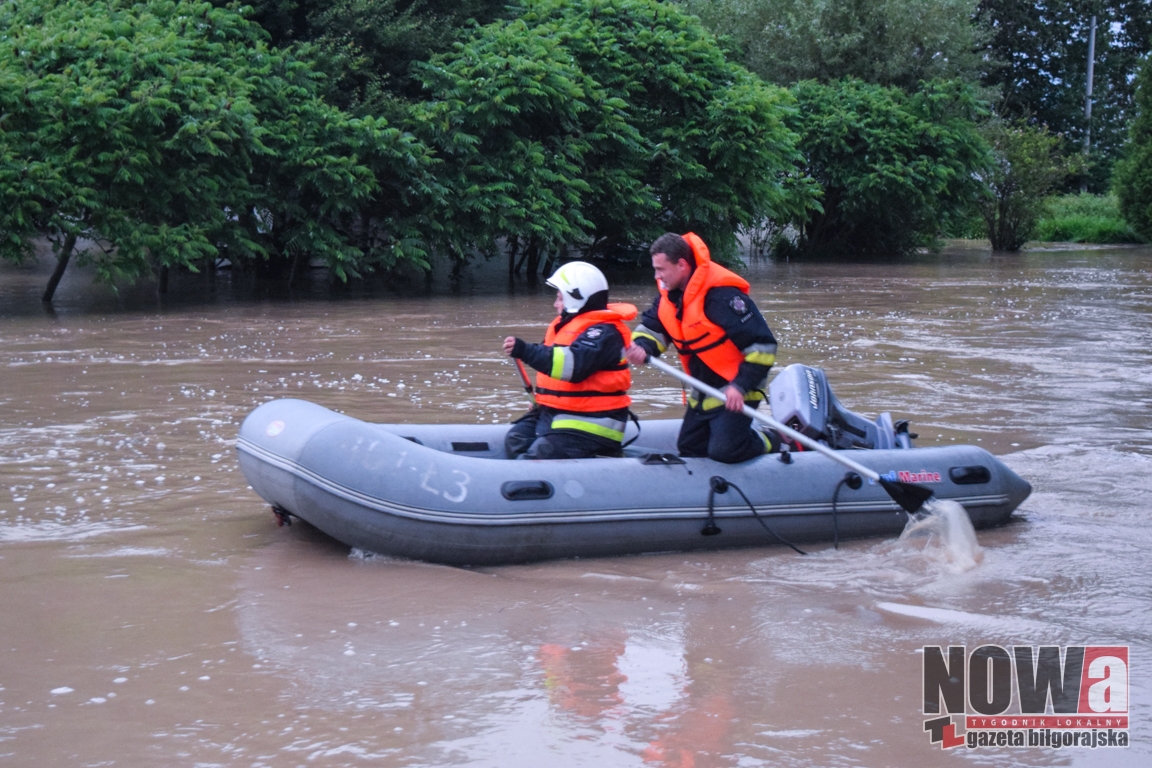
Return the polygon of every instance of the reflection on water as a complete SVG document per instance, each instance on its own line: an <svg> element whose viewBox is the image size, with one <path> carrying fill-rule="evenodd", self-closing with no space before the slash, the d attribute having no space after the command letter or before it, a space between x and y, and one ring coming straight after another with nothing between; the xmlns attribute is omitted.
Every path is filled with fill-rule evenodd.
<svg viewBox="0 0 1152 768"><path fill-rule="evenodd" d="M781 361L823 366L846 407L911 419L921 445L974 443L998 454L1036 489L1013 524L968 538L937 515L902 539L848 542L801 557L782 547L694 555L672 554L468 570L355 554L303 524L283 529L245 486L232 452L238 423L255 405L274 397L299 396L371 421L484 423L508 420L525 407L514 372L496 352L504 335L540 336L551 309L546 292L501 289L498 280L478 276L415 298L376 284L330 301L323 285L277 299L252 298L220 277L215 289L182 304L131 294L85 301L65 291L55 317L38 312L39 277L4 267L0 283L0 572L4 586L0 619L0 750L13 764L523 766L941 765L959 760L999 765L1145 765L1152 756L1148 740L1137 736L1129 750L965 750L944 754L922 730L919 647L929 645L1120 643L1131 646L1133 735L1152 697L1143 663L1152 647L1147 558L1152 458L1152 286L1146 249L997 256L961 252L890 265L767 264L752 269L753 293L781 340ZM680 390L650 369L637 372L637 409L643 418L674 414ZM614 298L644 304L652 286L618 283Z"/></svg>

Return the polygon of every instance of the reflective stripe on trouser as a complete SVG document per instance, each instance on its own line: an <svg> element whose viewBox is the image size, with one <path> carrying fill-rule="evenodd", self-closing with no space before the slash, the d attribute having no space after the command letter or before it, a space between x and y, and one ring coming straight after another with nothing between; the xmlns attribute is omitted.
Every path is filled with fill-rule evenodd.
<svg viewBox="0 0 1152 768"><path fill-rule="evenodd" d="M573 413L564 413L556 416L551 423L551 428L556 430L565 429L586 432L607 439L619 442L623 441L626 422L609 418L599 418Z"/></svg>
<svg viewBox="0 0 1152 768"><path fill-rule="evenodd" d="M725 405L725 401L712 397L704 397L701 406L700 392L693 389L687 400L689 407L693 409L707 412ZM749 404L757 403L764 400L764 395L762 391L758 390L752 390L744 394L744 401Z"/></svg>
<svg viewBox="0 0 1152 768"><path fill-rule="evenodd" d="M620 440L608 439L589 432L572 430L554 431L554 421L569 417L568 413L556 413L549 408L531 410L512 425L505 438L505 449L509 458L522 457L532 459L564 459L587 458L595 456L614 456L620 454Z"/></svg>
<svg viewBox="0 0 1152 768"><path fill-rule="evenodd" d="M722 407L708 411L687 409L678 439L678 450L682 456L706 457L725 463L736 463L748 460L766 453L768 442L763 433L753 427L751 418L740 412L728 411Z"/></svg>

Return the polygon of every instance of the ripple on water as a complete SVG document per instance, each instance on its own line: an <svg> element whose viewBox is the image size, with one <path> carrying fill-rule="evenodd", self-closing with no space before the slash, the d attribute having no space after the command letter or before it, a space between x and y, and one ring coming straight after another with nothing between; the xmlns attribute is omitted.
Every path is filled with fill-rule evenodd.
<svg viewBox="0 0 1152 768"><path fill-rule="evenodd" d="M27 523L0 523L0 541L15 543L41 542L54 541L61 542L80 541L100 536L110 536L135 531L145 530L146 526L104 521L58 523L53 521L42 521Z"/></svg>
<svg viewBox="0 0 1152 768"><path fill-rule="evenodd" d="M84 552L71 552L67 556L73 558L109 558L132 557L169 557L173 552L167 548L155 547L139 547L123 546L104 551ZM136 526L136 530L144 529L144 526Z"/></svg>

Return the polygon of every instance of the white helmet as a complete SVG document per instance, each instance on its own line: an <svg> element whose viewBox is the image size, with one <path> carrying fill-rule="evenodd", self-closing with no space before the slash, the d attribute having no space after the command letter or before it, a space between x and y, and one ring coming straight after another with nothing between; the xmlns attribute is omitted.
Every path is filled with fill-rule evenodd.
<svg viewBox="0 0 1152 768"><path fill-rule="evenodd" d="M601 271L587 262L576 261L564 264L556 270L546 283L560 292L565 312L571 314L579 312L585 305L589 297L599 292L608 290L608 283Z"/></svg>

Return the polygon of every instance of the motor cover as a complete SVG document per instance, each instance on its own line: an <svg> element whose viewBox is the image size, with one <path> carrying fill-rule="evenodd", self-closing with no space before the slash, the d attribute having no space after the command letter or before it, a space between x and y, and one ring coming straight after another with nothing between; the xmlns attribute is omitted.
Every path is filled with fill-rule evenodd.
<svg viewBox="0 0 1152 768"><path fill-rule="evenodd" d="M821 441L833 448L840 449L858 448L869 449L885 449L911 446L906 430L899 437L889 413L883 413L873 422L843 407L832 392L823 369L793 363L784 369L770 382L769 393L770 408L774 419L810 438Z"/></svg>

